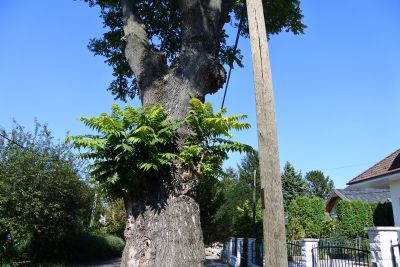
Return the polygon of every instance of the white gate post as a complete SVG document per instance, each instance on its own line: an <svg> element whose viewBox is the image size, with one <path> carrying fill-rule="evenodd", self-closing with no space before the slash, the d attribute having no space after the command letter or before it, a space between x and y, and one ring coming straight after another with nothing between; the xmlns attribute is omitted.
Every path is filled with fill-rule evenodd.
<svg viewBox="0 0 400 267"><path fill-rule="evenodd" d="M236 266L240 266L241 262L241 258L243 251L243 244L244 238L237 238L236 241L237 242L236 249L236 255L237 259L235 267Z"/></svg>
<svg viewBox="0 0 400 267"><path fill-rule="evenodd" d="M313 263L312 250L313 248L318 247L318 245L319 239L306 238L301 240L301 246L302 266L305 267L313 267Z"/></svg>
<svg viewBox="0 0 400 267"><path fill-rule="evenodd" d="M398 232L400 231L400 227L369 227L364 229L368 231L371 254L371 260L375 267L385 267L400 266L399 263L400 260L399 255L399 251L397 248L392 251L392 245L398 244Z"/></svg>

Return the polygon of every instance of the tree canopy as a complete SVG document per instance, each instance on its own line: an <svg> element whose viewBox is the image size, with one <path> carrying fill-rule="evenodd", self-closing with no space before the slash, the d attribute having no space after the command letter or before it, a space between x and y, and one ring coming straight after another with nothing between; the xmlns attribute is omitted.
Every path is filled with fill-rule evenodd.
<svg viewBox="0 0 400 267"><path fill-rule="evenodd" d="M214 23L214 34L219 40L219 47L218 52L221 65L236 62L240 67L242 57L239 50L234 52L233 45L227 44L228 34L224 26L227 23L236 28L238 27L238 20L243 16L243 26L240 33L243 37L248 35L247 15L243 6L245 1L237 0L222 0L221 10L217 10L216 0L206 1L137 0L131 1L136 19L145 30L145 40L153 52L162 54L162 61L169 65L173 65L180 60L180 55L186 36L185 32L191 32L192 42L202 37L202 29L195 28L196 21L203 16L210 18L210 23ZM113 0L83 0L91 6L98 6L101 10L101 16L105 32L100 38L94 38L90 40L88 47L96 55L100 55L106 58L106 63L112 67L114 79L109 85L109 89L115 97L124 100L135 97L139 92L135 77L124 54L125 46L123 25L124 21L122 12L125 1ZM282 31L290 31L296 34L302 34L305 26L301 21L302 17L299 0L263 0L266 28L269 35L276 34ZM200 5L195 8L201 13L194 13L188 6ZM220 12L219 20L216 22L211 20ZM199 11L203 10L205 15Z"/></svg>

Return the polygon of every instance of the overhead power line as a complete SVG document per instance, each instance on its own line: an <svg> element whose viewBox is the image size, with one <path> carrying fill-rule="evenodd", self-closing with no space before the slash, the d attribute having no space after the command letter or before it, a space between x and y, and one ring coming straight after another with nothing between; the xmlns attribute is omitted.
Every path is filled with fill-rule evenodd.
<svg viewBox="0 0 400 267"><path fill-rule="evenodd" d="M238 29L234 45L233 52L233 57L230 59L229 64L229 70L224 92L223 98L221 106L221 110L224 106L225 100L227 92L230 79L231 73L233 66L234 57L236 53L239 39L240 37L241 28L243 27L244 18L245 14L245 1L242 6L240 21L239 22Z"/></svg>
<svg viewBox="0 0 400 267"><path fill-rule="evenodd" d="M27 148L21 144L11 139L4 134L2 133L0 133L0 137L2 137L10 142L27 151L29 150L32 153L40 157L45 158L46 156L34 151ZM50 159L54 160L54 157L52 156L51 155Z"/></svg>
<svg viewBox="0 0 400 267"><path fill-rule="evenodd" d="M27 149L22 145L9 138L5 135L1 133L0 132L0 136L12 143L20 147L20 148Z"/></svg>

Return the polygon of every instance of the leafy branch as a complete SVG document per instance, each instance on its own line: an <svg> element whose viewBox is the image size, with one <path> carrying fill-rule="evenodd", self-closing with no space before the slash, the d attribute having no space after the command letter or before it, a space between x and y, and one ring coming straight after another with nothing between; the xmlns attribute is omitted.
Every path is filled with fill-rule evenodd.
<svg viewBox="0 0 400 267"><path fill-rule="evenodd" d="M224 116L226 108L215 113L210 103L203 104L199 99L192 99L190 103L191 107L185 119L178 122L173 120L160 105L156 105L148 107L133 108L127 105L123 110L117 105L112 105L111 114L102 113L99 117L81 118L85 125L98 133L67 137L67 141L72 143L75 148L84 149L80 154L81 158L93 161L89 166L92 176L109 195L118 197L124 192L128 192L133 190L148 179L158 177L160 173L177 160L184 169L188 170L190 174L195 173L199 176L207 174L215 174L222 170L222 161L228 158L228 153L234 151L244 152L253 151L250 146L230 140L232 137L231 130L239 130L248 129L251 125L239 121L247 117L243 115ZM179 151L176 144L177 130L181 127L186 127L191 130L185 141L183 146Z"/></svg>

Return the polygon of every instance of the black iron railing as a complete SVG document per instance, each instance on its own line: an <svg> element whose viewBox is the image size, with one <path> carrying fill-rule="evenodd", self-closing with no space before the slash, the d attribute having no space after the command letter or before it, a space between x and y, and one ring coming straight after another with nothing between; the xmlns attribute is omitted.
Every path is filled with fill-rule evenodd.
<svg viewBox="0 0 400 267"><path fill-rule="evenodd" d="M300 242L294 241L287 243L288 264L289 267L302 267L302 263L301 246Z"/></svg>
<svg viewBox="0 0 400 267"><path fill-rule="evenodd" d="M312 249L313 267L337 267L341 266L350 267L358 267L362 266L367 267L373 266L371 264L371 254L369 250L360 249L352 247L336 246L326 245L328 246L319 246Z"/></svg>

